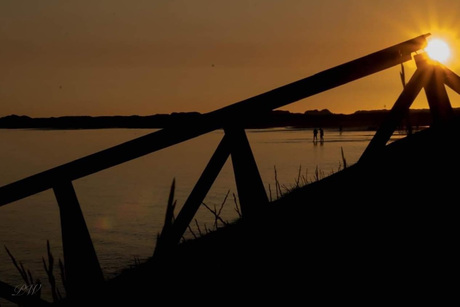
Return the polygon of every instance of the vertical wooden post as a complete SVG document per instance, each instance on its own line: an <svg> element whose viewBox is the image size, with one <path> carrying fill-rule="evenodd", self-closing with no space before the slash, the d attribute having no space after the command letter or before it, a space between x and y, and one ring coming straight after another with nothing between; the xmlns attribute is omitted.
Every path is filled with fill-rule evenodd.
<svg viewBox="0 0 460 307"><path fill-rule="evenodd" d="M157 243L156 253L162 252L162 249L167 249L178 244L182 236L195 215L222 168L230 155L230 145L227 136L224 136L203 172L191 193L176 218L169 233L164 234Z"/></svg>
<svg viewBox="0 0 460 307"><path fill-rule="evenodd" d="M417 69L405 87L390 111L386 119L381 125L360 158L360 161L363 161L379 152L384 148L406 113L413 101L427 82L430 72L425 68L423 69Z"/></svg>
<svg viewBox="0 0 460 307"><path fill-rule="evenodd" d="M431 64L432 68L429 80L425 86L425 91L433 120L433 125L438 125L443 124L449 121L453 118L453 110L444 84L445 82L445 74L441 66L435 64ZM423 54L419 54L414 57L418 68L428 69L428 65L430 65L430 60Z"/></svg>
<svg viewBox="0 0 460 307"><path fill-rule="evenodd" d="M71 181L58 183L53 189L60 209L61 228L67 288L67 296L71 299L87 296L92 291L97 290L104 280L103 276L92 241L83 216L78 200Z"/></svg>
<svg viewBox="0 0 460 307"><path fill-rule="evenodd" d="M243 218L252 217L257 216L258 210L264 207L268 202L268 198L255 160L248 140L245 131L242 127L233 126L224 128L226 134L229 138L231 145L231 154L238 194Z"/></svg>

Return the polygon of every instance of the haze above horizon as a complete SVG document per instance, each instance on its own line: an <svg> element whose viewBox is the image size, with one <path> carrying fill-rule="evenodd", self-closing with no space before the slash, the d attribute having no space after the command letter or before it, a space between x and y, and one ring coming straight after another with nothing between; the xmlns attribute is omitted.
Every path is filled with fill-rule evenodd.
<svg viewBox="0 0 460 307"><path fill-rule="evenodd" d="M124 1L120 0L82 1L63 1L2 0L0 6L0 117L16 114L34 117L65 116L78 116L145 115L178 112L208 112L259 94L425 33L445 39L452 48L451 62L445 64L458 74L460 66L457 54L460 49L460 36L453 29L460 29L460 20L456 17L460 11L460 1L403 1L353 1L328 0L310 3L292 0L284 1L266 0L221 2L208 0L196 1ZM282 109L294 112L327 109L334 113L350 114L356 111L390 108L402 90L399 74L400 66L382 72L287 106ZM412 108L427 108L426 101L422 92ZM411 62L405 64L408 79L416 66ZM459 97L451 95L452 107L460 107Z"/></svg>

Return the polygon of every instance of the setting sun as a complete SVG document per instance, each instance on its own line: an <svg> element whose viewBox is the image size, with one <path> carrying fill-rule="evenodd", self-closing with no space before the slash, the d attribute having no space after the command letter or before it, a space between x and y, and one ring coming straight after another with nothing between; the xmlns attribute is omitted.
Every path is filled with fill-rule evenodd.
<svg viewBox="0 0 460 307"><path fill-rule="evenodd" d="M449 46L444 40L438 39L434 39L429 41L427 46L425 50L431 59L438 61L442 63L446 63L450 57L451 54Z"/></svg>

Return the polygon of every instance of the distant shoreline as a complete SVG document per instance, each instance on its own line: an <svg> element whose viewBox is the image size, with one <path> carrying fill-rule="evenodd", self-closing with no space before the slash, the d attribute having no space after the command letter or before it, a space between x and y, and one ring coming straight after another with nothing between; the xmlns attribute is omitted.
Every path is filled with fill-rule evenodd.
<svg viewBox="0 0 460 307"><path fill-rule="evenodd" d="M112 128L159 129L171 126L184 126L197 120L199 121L202 114L195 112L181 112L183 113L160 114L144 116L72 116L41 118L35 118L24 116L12 115L0 118L0 129L103 129ZM309 128L318 127L340 129L376 130L387 115L390 110L378 110L360 111L350 114L335 114L324 108L324 110L310 110L303 113L294 113L276 110L262 117L255 118L245 128L265 128L286 127ZM431 115L429 109L412 109L401 125L415 127L427 126L431 124ZM455 113L460 113L460 109L455 109Z"/></svg>

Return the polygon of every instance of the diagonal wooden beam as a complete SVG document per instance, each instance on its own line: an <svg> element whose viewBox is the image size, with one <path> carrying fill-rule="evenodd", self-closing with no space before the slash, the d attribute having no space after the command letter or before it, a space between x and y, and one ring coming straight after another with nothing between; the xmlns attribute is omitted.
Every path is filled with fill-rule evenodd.
<svg viewBox="0 0 460 307"><path fill-rule="evenodd" d="M211 187L227 160L230 154L230 144L227 136L225 135L218 146L199 179L183 206L181 210L174 221L170 231L166 233L164 237L160 237L160 242L157 242L158 249L155 251L160 251L165 248L173 246L179 243L179 242L203 201ZM159 246L158 244L162 245L164 246Z"/></svg>
<svg viewBox="0 0 460 307"><path fill-rule="evenodd" d="M419 54L414 57L417 67L420 68L429 70L429 79L424 88L425 92L432 116L432 125L434 126L444 124L450 121L454 117L454 113L445 87L446 78L446 74L445 72L439 63L433 63L433 61L428 58L426 54Z"/></svg>
<svg viewBox="0 0 460 307"><path fill-rule="evenodd" d="M445 66L442 66L442 70L444 74L444 80L445 84L453 90L458 94L460 95L460 76L459 76Z"/></svg>
<svg viewBox="0 0 460 307"><path fill-rule="evenodd" d="M345 84L411 60L411 53L418 51L426 46L426 37L431 34L425 34L370 54L323 71L311 76L285 85L272 90L200 116L187 123L187 129L177 126L172 126L99 152L7 185L0 188L0 206L13 202L51 188L56 184L64 180L72 181L131 160L223 127L237 119L243 125L254 117L294 102Z"/></svg>
<svg viewBox="0 0 460 307"><path fill-rule="evenodd" d="M82 212L74 189L71 182L62 182L54 187L54 192L59 206L60 212L62 239L66 280L67 285L66 289L68 298L76 298L89 295L93 290L97 290L102 284L104 280L102 271Z"/></svg>
<svg viewBox="0 0 460 307"><path fill-rule="evenodd" d="M433 70L429 67L422 69L417 69L405 87L393 106L386 118L377 131L360 158L359 161L363 161L373 156L384 148L406 113L410 106L422 89L427 83L432 71Z"/></svg>

